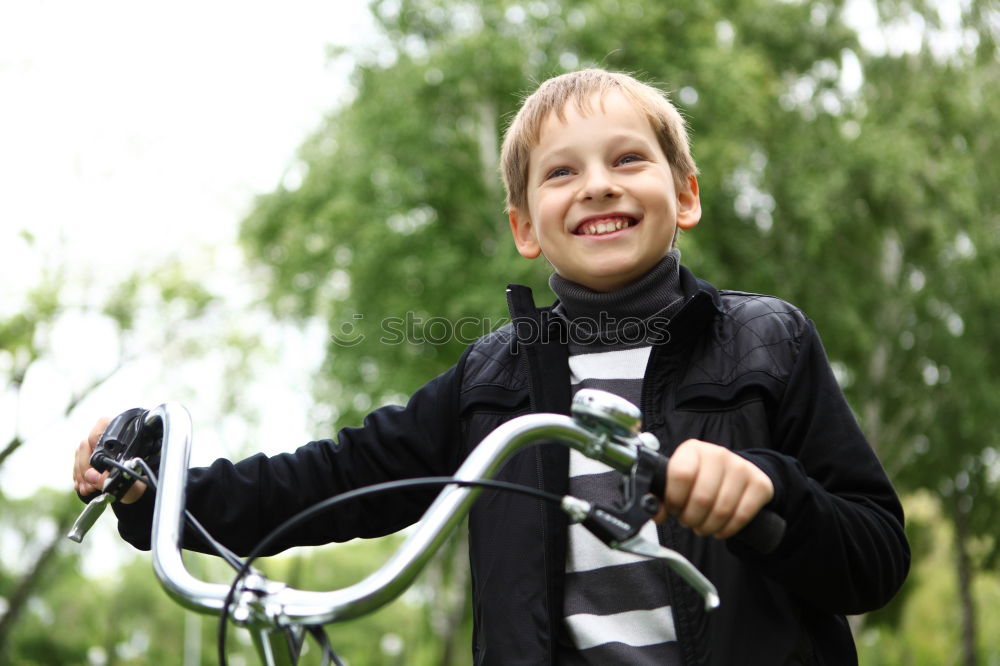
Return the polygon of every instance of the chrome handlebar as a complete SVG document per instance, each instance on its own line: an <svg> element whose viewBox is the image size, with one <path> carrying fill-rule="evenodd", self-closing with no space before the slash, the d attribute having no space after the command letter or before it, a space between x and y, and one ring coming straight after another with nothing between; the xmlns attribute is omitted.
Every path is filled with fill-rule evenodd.
<svg viewBox="0 0 1000 666"><path fill-rule="evenodd" d="M632 497L626 492L627 508L622 512L567 496L561 506L574 522L581 522L612 547L648 557L661 558L701 593L709 610L720 603L714 586L679 553L642 540L637 531L655 509L649 505L650 478L663 476L666 459L652 452L660 447L655 435L641 432L641 415L636 407L620 397L601 391L582 389L574 397L572 418L556 414L530 414L513 419L494 430L476 447L453 476L458 483L492 479L511 456L528 446L544 442L565 444L629 477ZM251 571L237 582L230 612L233 620L261 634L355 618L384 606L404 592L470 509L482 488L447 484L400 547L386 563L362 581L338 591L319 592L295 589ZM151 541L154 571L169 596L189 610L219 615L231 594L231 585L198 580L186 569L181 554L187 473L192 445L192 417L181 404L168 402L148 411L144 417L144 427L163 432ZM85 511L70 537L79 541L104 504Z"/></svg>
<svg viewBox="0 0 1000 666"><path fill-rule="evenodd" d="M454 528L461 522L480 492L479 488L448 485L442 491L398 550L383 566L363 580L344 589L330 592L303 591L272 582L259 589L260 580L253 581L253 596L264 594L263 612L269 616L281 616L296 623L317 624L349 619L367 614L388 603L405 591ZM181 555L180 539L183 532L184 489L191 445L191 421L187 410L175 403L166 403L148 412L147 426L161 420L163 431L160 478L152 531L153 566L157 576L172 598L191 610L215 614L220 611L229 592L229 585L208 583L194 578L185 568ZM595 434L570 417L553 414L531 414L516 418L498 427L479 444L454 475L455 480L466 481L492 478L506 460L523 448L541 442L561 442L624 473L628 473L637 458L634 446L602 434ZM238 599L251 600L249 595L237 595Z"/></svg>

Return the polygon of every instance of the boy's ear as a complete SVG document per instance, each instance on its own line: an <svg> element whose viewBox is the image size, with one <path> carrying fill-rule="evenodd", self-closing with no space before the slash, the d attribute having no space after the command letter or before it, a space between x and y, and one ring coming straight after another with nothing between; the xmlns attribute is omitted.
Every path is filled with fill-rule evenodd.
<svg viewBox="0 0 1000 666"><path fill-rule="evenodd" d="M677 195L677 227L683 230L687 230L692 228L697 225L701 217L701 206L697 178L693 175L687 176L687 188L678 190Z"/></svg>
<svg viewBox="0 0 1000 666"><path fill-rule="evenodd" d="M540 247L535 232L534 227L528 215L523 213L516 208L511 207L508 212L511 228L515 244L519 253L524 257L530 259L536 259L540 254Z"/></svg>

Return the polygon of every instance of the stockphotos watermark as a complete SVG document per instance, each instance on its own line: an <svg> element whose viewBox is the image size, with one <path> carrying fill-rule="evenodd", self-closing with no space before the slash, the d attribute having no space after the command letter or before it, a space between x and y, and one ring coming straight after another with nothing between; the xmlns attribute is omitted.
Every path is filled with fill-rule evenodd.
<svg viewBox="0 0 1000 666"><path fill-rule="evenodd" d="M366 315L356 312L350 320L343 320L331 336L333 343L339 346L349 348L365 343L370 334L378 334L377 342L386 345L442 345L453 343L467 345L485 336L503 334L504 327L511 323L520 343L557 341L566 344L585 346L609 346L665 343L670 340L669 319L661 318L642 319L637 317L616 318L603 311L596 317L578 317L570 321L554 316L538 319L526 317L516 319L466 316L454 319L438 316L425 317L409 310L403 317L385 317L379 320L376 331L365 325Z"/></svg>

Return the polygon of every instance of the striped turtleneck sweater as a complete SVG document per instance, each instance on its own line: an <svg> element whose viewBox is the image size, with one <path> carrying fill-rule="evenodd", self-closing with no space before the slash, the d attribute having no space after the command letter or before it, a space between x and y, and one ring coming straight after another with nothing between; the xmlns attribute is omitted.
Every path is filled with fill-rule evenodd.
<svg viewBox="0 0 1000 666"><path fill-rule="evenodd" d="M573 645L561 647L559 664L680 664L673 620L662 563L608 548L579 525L571 525L568 534L564 606L566 626ZM684 304L679 282L679 250L673 250L639 281L615 292L600 293L552 274L549 285L560 300L555 311L570 323L569 367L573 393L582 388L602 388L640 406L643 380L652 344L664 339L667 322ZM569 494L591 501L606 503L622 502L619 474L571 449L569 473ZM656 526L649 521L643 529L642 537L657 542Z"/></svg>

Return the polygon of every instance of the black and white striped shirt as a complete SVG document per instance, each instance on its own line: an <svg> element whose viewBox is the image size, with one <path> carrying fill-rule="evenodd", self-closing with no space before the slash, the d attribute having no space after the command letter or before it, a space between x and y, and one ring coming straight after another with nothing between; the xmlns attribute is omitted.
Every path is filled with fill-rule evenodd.
<svg viewBox="0 0 1000 666"><path fill-rule="evenodd" d="M561 654L561 663L596 664L680 664L673 619L662 563L608 548L580 525L571 525L568 535L564 608L566 625L576 651L573 655ZM556 311L570 322L570 377L574 393L581 388L595 388L612 392L639 406L651 345L665 329L665 323L683 302L679 286L679 254L675 249L640 281L615 293L597 293L553 275L550 285L561 300ZM620 475L601 463L591 460L574 450L570 452L569 492L576 497L607 504L622 502ZM643 536L654 542L658 539L655 526L651 521L643 529Z"/></svg>

